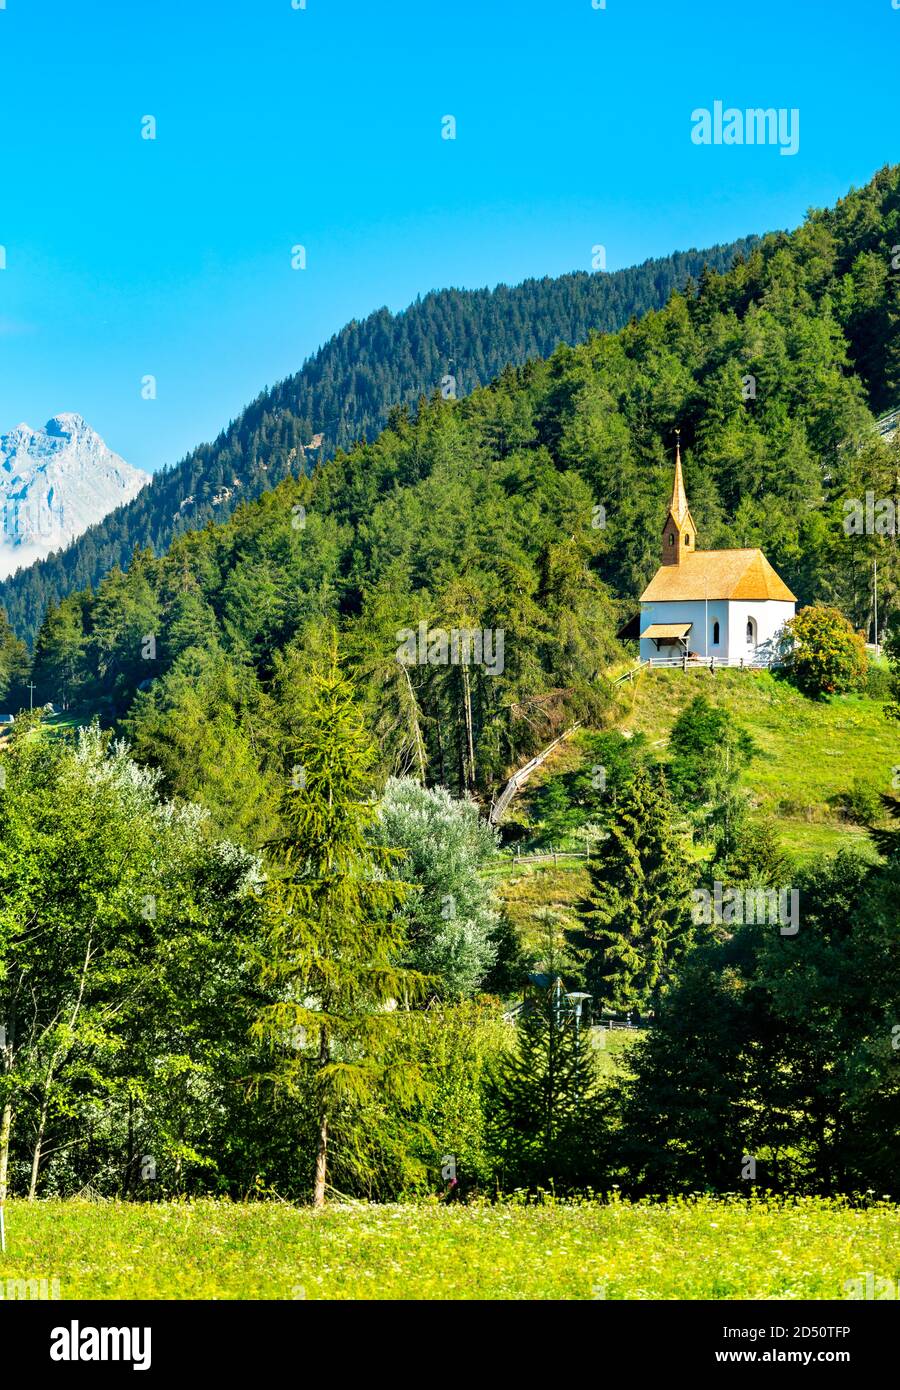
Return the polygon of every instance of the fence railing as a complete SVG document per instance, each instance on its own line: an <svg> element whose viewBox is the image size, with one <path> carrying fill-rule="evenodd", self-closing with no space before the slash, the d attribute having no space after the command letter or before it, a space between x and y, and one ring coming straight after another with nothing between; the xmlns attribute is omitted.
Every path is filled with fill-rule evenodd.
<svg viewBox="0 0 900 1390"><path fill-rule="evenodd" d="M527 762L512 775L500 797L491 807L489 818L491 824L498 825L513 798L532 774L547 758L553 751L581 727L580 720L556 738L542 751Z"/></svg>
<svg viewBox="0 0 900 1390"><path fill-rule="evenodd" d="M607 1017L592 1015L586 1011L582 1019L582 1026L586 1032L598 1029L609 1031L640 1031L653 1026L653 1018L643 1018L638 1021L633 1021L629 1018L621 1019L611 1019ZM503 1020L508 1023L515 1023L522 1014L525 1008L525 1001L519 1001L502 1013ZM565 1016L567 1020L574 1016L566 1010Z"/></svg>
<svg viewBox="0 0 900 1390"><path fill-rule="evenodd" d="M628 670L614 679L613 684L617 685L627 681L633 681L642 670L649 668L658 668L681 669L686 671L699 670L714 670L722 668L745 669L776 669L784 663L761 654L750 658L702 657L652 657L638 662Z"/></svg>
<svg viewBox="0 0 900 1390"><path fill-rule="evenodd" d="M781 666L782 662L762 656L756 656L749 658L712 657L688 658L683 657L673 658L651 657L642 662L642 666L691 670L730 668L739 669L771 669Z"/></svg>
<svg viewBox="0 0 900 1390"><path fill-rule="evenodd" d="M577 858L590 859L595 854L591 848L582 849L550 848L544 850L521 852L520 847L516 848L502 851L502 856L514 862L552 861L556 864L560 859ZM605 834L595 836L593 843L597 844L608 837Z"/></svg>

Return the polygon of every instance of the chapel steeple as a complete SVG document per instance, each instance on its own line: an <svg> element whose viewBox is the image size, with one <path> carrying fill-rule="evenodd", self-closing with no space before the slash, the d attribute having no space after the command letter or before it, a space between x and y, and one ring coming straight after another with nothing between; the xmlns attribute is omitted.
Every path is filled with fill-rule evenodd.
<svg viewBox="0 0 900 1390"><path fill-rule="evenodd" d="M672 496L663 530L662 551L662 565L679 565L684 555L695 550L696 544L696 528L688 506L683 478L680 450L680 429L676 429L676 448L675 471Z"/></svg>

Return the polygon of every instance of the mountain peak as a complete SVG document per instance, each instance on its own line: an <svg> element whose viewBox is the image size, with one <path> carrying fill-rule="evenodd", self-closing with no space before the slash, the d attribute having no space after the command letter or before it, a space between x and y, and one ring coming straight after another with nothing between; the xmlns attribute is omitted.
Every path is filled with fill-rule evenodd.
<svg viewBox="0 0 900 1390"><path fill-rule="evenodd" d="M35 432L29 424L23 421L14 427L6 438L9 439L15 437L23 438L33 436Z"/></svg>
<svg viewBox="0 0 900 1390"><path fill-rule="evenodd" d="M76 435L95 433L80 414L73 412L64 412L56 415L47 422L44 432L48 435L56 437L72 437Z"/></svg>
<svg viewBox="0 0 900 1390"><path fill-rule="evenodd" d="M149 480L149 475L129 465L112 451L79 413L65 412L53 416L42 430L34 430L24 422L0 438L0 578L67 545L117 507L133 499Z"/></svg>

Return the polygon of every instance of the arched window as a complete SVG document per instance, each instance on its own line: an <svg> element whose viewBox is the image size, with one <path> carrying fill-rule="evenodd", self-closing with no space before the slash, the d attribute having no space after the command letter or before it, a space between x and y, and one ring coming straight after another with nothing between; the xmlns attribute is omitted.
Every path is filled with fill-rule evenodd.
<svg viewBox="0 0 900 1390"><path fill-rule="evenodd" d="M668 540L671 547L675 544L675 537L674 533L669 533Z"/></svg>
<svg viewBox="0 0 900 1390"><path fill-rule="evenodd" d="M747 645L755 645L756 639L756 624L754 619L751 617L747 619L746 636Z"/></svg>
<svg viewBox="0 0 900 1390"><path fill-rule="evenodd" d="M715 621L713 627L713 645L720 645L720 625L718 621Z"/></svg>
<svg viewBox="0 0 900 1390"><path fill-rule="evenodd" d="M689 548L691 541L690 535L686 533L685 538L685 545Z"/></svg>

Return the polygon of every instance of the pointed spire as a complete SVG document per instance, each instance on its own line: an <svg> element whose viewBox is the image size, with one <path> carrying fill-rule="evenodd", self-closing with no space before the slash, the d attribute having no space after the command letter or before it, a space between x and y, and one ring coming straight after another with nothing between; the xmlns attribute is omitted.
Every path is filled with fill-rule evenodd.
<svg viewBox="0 0 900 1390"><path fill-rule="evenodd" d="M680 450L680 428L676 428L676 449L675 472L672 497L669 508L669 513L680 526L689 512L683 478Z"/></svg>

